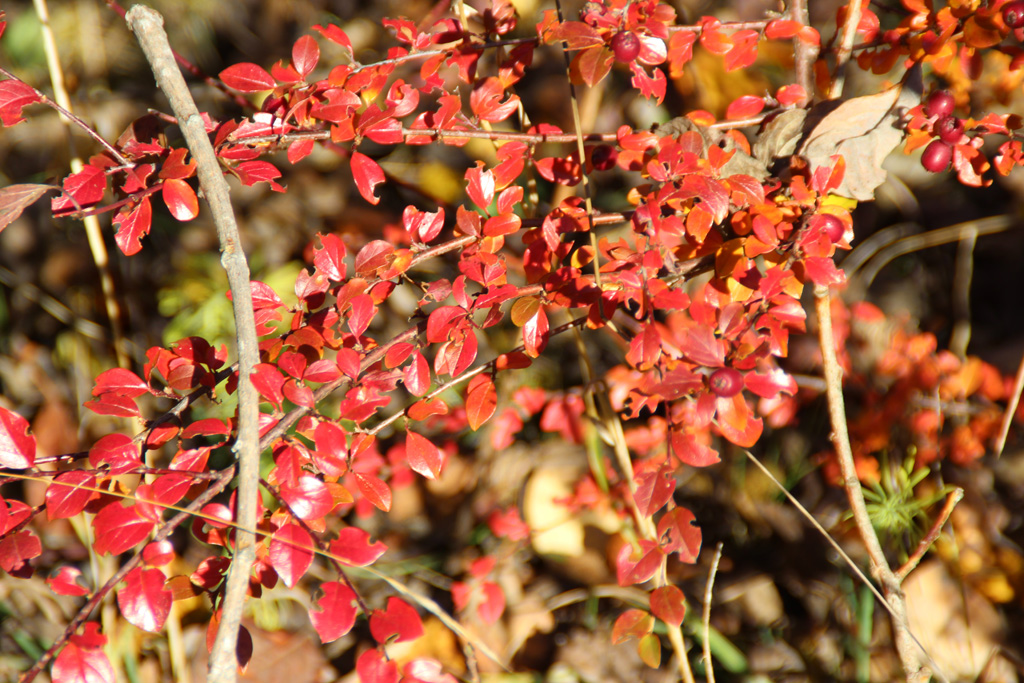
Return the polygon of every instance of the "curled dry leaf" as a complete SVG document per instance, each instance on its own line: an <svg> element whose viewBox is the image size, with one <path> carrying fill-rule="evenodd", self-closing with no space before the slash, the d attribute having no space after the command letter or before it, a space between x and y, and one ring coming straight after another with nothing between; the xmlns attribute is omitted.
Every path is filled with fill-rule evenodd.
<svg viewBox="0 0 1024 683"><path fill-rule="evenodd" d="M810 163L812 172L820 166L833 167L833 155L842 155L846 162L846 171L842 182L834 193L861 201L873 200L875 189L886 180L886 172L881 167L883 161L902 140L905 133L898 125L903 110L919 104L921 91L919 71L911 73L898 85L877 94L854 98L843 102L818 120L797 151ZM807 123L816 118L813 108Z"/></svg>

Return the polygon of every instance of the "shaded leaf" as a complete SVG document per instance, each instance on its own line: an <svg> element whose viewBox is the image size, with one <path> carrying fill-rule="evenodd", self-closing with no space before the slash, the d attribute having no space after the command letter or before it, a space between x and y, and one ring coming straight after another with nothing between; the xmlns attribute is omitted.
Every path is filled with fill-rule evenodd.
<svg viewBox="0 0 1024 683"><path fill-rule="evenodd" d="M48 191L54 190L53 186L36 184L15 184L0 189L0 232L20 216L23 211Z"/></svg>

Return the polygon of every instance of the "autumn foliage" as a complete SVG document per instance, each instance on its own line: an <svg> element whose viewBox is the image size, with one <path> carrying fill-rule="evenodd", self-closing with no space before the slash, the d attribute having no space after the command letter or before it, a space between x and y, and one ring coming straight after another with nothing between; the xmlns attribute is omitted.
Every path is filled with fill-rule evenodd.
<svg viewBox="0 0 1024 683"><path fill-rule="evenodd" d="M499 451L540 433L588 449L591 470L559 504L576 511L609 510L615 522L607 555L617 583L642 589L649 604L617 609L612 641L635 640L644 663L662 667L662 643L685 658L681 627L689 602L672 575L702 552L701 520L674 497L680 473L762 445L792 425L821 392L798 382L787 366L795 340L808 334L808 294L816 287L843 288L847 278L835 262L854 242L854 209L886 180L881 162L893 152L925 149L924 166L977 188L1023 164L1020 115L990 112L971 96L987 53L999 54L1008 70L993 101L1019 88L1024 60L1018 2L902 3L884 10L863 1L849 68L879 75L877 91L857 97L831 94L850 7L839 8L836 35L824 35L793 13L740 23L705 17L685 22L667 2L610 0L520 18L507 0L448 14L383 20L393 39L382 58L367 64L339 25L314 25L277 62L229 64L217 76L225 109L201 114L222 171L240 184L288 192L290 172L320 147L344 157L361 200L390 209L395 220L367 239L319 233L288 298L262 282L252 282L260 362L251 378L259 395L263 475L251 600L280 583L310 592L309 622L325 644L366 623L370 637L354 660L363 682L456 680L437 660L426 657L397 663L388 649L423 634L424 603L404 593L367 605L348 573L388 558L389 546L366 530L366 519L389 515L397 489L445 478L448 465L480 448ZM238 378L232 350L191 336L97 375L85 408L97 415L140 420L145 430L112 432L56 467L36 461L36 441L25 416L0 406L0 568L15 577L31 577L44 551L38 528L47 521L87 516L94 554L138 557L113 589L122 618L143 631L160 632L175 600L207 596L211 644L234 543L234 404ZM870 368L850 355L864 329L886 316L868 303L834 306L840 360L863 398L850 404L854 451L866 483L878 474L877 456L898 441L922 467L944 459L969 467L993 447L1013 384L987 363L939 350L933 335L897 328ZM55 186L23 183L0 188L0 228L45 197L54 218L104 217L124 259L146 250L157 214L186 224L202 214L196 163L165 113L139 116L116 140L97 142L85 166ZM769 92L748 92L717 112L693 110L655 126L569 132L533 116L529 80L565 55L565 108L570 92L617 83L633 97L663 103L699 51L715 57L728 74L758 68L759 53L772 44L808 60L805 81L789 75ZM513 493L474 513L488 541L461 575L450 577L442 600L462 622L492 624L502 619L509 599L498 578L501 563L530 547L531 530ZM399 191L385 158L394 148L464 147L470 139L490 141L493 154L460 167L465 197L453 203ZM52 678L62 683L115 680L98 621L74 629L52 661ZM54 102L10 73L0 84L0 120L10 128ZM582 361L582 381L560 387L515 379L554 353L554 362ZM74 562L54 567L47 584L60 595L96 595ZM185 573L170 535L180 523L206 555ZM45 502L33 507L18 499L19 480L45 480ZM967 419L949 417L919 397L972 406ZM622 187L623 207L594 201L600 188ZM217 417L190 417L203 402L222 407ZM396 292L413 304L403 319L391 305ZM252 104L243 117L226 114L240 100ZM831 474L832 453L819 454Z"/></svg>

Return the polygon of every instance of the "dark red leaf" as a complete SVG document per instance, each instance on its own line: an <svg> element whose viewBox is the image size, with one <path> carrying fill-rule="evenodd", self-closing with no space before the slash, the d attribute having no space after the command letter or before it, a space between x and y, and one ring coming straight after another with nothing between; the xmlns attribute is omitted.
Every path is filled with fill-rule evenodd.
<svg viewBox="0 0 1024 683"><path fill-rule="evenodd" d="M327 643L332 642L348 633L354 625L358 609L356 602L356 595L348 586L340 582L330 582L321 584L320 588L323 594L316 602L317 609L310 609L309 614L310 619L322 642Z"/></svg>
<svg viewBox="0 0 1024 683"><path fill-rule="evenodd" d="M240 63L227 68L219 74L220 79L231 88L244 92L259 92L276 88L276 83L270 74L260 66L252 63Z"/></svg>

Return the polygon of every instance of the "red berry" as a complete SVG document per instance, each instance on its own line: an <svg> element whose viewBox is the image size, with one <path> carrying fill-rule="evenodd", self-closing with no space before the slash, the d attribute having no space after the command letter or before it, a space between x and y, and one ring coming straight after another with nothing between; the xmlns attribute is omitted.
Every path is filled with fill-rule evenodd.
<svg viewBox="0 0 1024 683"><path fill-rule="evenodd" d="M922 158L922 165L928 171L934 173L944 172L949 166L951 162L953 151L952 146L941 140L934 140L925 148Z"/></svg>
<svg viewBox="0 0 1024 683"><path fill-rule="evenodd" d="M964 125L962 120L953 116L942 116L936 123L933 130L938 137L943 141L950 144L956 144L962 137L964 130Z"/></svg>
<svg viewBox="0 0 1024 683"><path fill-rule="evenodd" d="M591 162L595 170L604 171L613 168L616 162L618 154L615 148L609 145L599 145L594 147L591 153Z"/></svg>
<svg viewBox="0 0 1024 683"><path fill-rule="evenodd" d="M943 90L932 92L927 100L924 109L925 114L930 117L938 117L951 115L955 107L955 99L949 91Z"/></svg>
<svg viewBox="0 0 1024 683"><path fill-rule="evenodd" d="M1002 15L1004 23L1012 29L1018 29L1024 27L1024 1L1018 0L1017 1L1009 3L1002 8Z"/></svg>
<svg viewBox="0 0 1024 683"><path fill-rule="evenodd" d="M821 214L821 225L822 229L826 234L831 242L835 243L841 241L845 233L845 227L841 220L835 216L830 214Z"/></svg>
<svg viewBox="0 0 1024 683"><path fill-rule="evenodd" d="M742 391L744 384L743 376L736 369L725 367L717 370L712 373L709 378L710 391L719 397L726 398L730 398L738 394Z"/></svg>
<svg viewBox="0 0 1024 683"><path fill-rule="evenodd" d="M639 55L641 48L641 44L639 39L636 34L630 31L622 31L615 34L611 41L611 48L617 61L625 63L633 61Z"/></svg>

